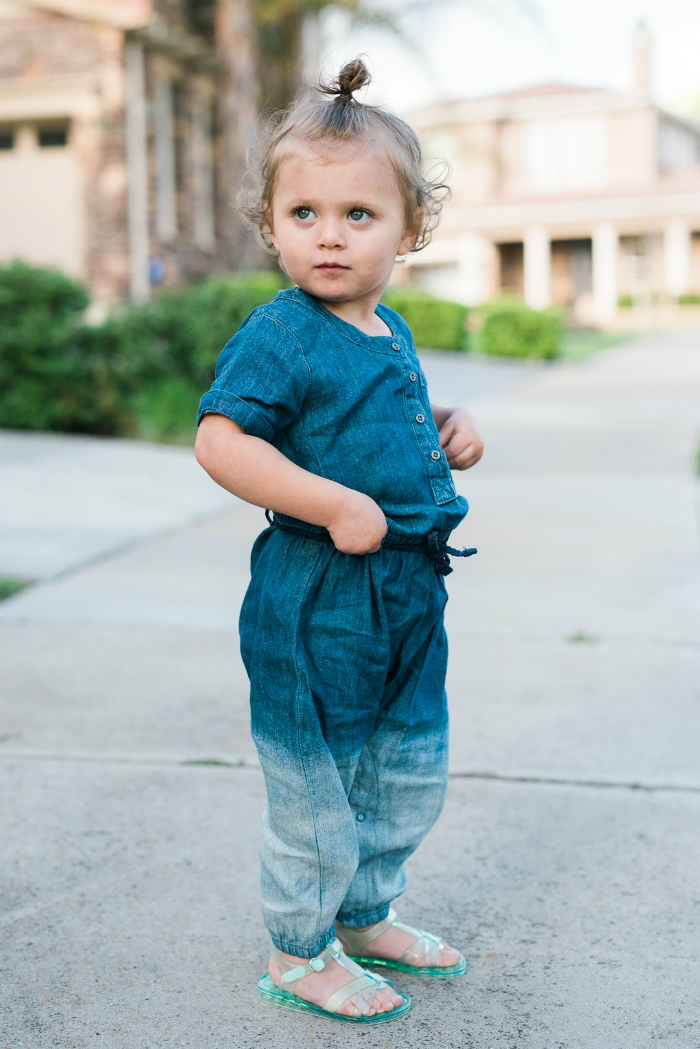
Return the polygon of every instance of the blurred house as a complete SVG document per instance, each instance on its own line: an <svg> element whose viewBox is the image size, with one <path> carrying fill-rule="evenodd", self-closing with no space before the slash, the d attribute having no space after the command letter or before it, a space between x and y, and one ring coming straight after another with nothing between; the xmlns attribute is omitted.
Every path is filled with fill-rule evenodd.
<svg viewBox="0 0 700 1049"><path fill-rule="evenodd" d="M213 107L218 68L210 26L197 12L212 6L193 0L0 0L0 262L18 257L35 264L55 266L85 281L101 307L121 299L148 300L152 283L174 282L211 271L218 263L217 209L226 204L217 198L213 156Z"/></svg>
<svg viewBox="0 0 700 1049"><path fill-rule="evenodd" d="M421 137L427 157L445 158L452 166L452 196L431 246L412 258L406 276L438 295L476 305L501 292L519 293L534 309L556 304L566 307L573 323L614 325L619 303L654 308L700 290L700 126L664 112L650 98L650 39L642 23L635 35L635 85L627 91L581 88L560 84L546 84L482 99L435 104L408 116Z"/></svg>

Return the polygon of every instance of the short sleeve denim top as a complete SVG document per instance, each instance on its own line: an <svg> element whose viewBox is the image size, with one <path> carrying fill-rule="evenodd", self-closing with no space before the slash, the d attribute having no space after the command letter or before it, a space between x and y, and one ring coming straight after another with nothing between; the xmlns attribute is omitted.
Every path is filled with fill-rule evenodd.
<svg viewBox="0 0 700 1049"><path fill-rule="evenodd" d="M280 292L268 305L254 309L219 355L214 384L201 400L199 417L210 411L230 417L248 434L264 439L301 468L370 495L386 514L391 535L420 537L435 529L448 534L467 515L467 500L457 495L431 413L426 382L417 357L409 328L397 313L381 304L376 311L393 335L371 337L331 313L300 288Z"/></svg>

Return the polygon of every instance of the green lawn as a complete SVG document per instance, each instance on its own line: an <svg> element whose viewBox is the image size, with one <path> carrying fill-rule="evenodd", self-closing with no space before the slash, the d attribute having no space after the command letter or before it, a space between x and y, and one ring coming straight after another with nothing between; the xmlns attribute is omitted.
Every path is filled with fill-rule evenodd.
<svg viewBox="0 0 700 1049"><path fill-rule="evenodd" d="M25 581L22 581L10 578L2 577L0 575L0 601L10 597L21 590L29 584Z"/></svg>
<svg viewBox="0 0 700 1049"><path fill-rule="evenodd" d="M561 347L561 358L567 360L576 360L585 358L600 350L606 349L626 341L633 337L633 333L619 332L608 332L593 328L566 328L563 333Z"/></svg>

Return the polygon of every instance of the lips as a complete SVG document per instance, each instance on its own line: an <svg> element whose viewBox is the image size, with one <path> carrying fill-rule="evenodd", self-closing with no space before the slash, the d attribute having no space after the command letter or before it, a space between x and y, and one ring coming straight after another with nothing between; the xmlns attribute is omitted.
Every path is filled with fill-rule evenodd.
<svg viewBox="0 0 700 1049"><path fill-rule="evenodd" d="M338 273L347 271L349 268L336 263L324 263L316 267L317 269L327 273Z"/></svg>

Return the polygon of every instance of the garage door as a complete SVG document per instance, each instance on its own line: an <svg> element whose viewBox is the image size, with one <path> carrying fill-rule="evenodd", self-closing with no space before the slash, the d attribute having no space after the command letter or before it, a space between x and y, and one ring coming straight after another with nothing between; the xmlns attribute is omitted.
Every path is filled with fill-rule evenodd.
<svg viewBox="0 0 700 1049"><path fill-rule="evenodd" d="M8 262L17 257L34 264L56 267L78 278L85 277L85 220L81 173L77 155L71 145L69 126L53 123L45 125L37 124L12 127L0 127L0 261Z"/></svg>

